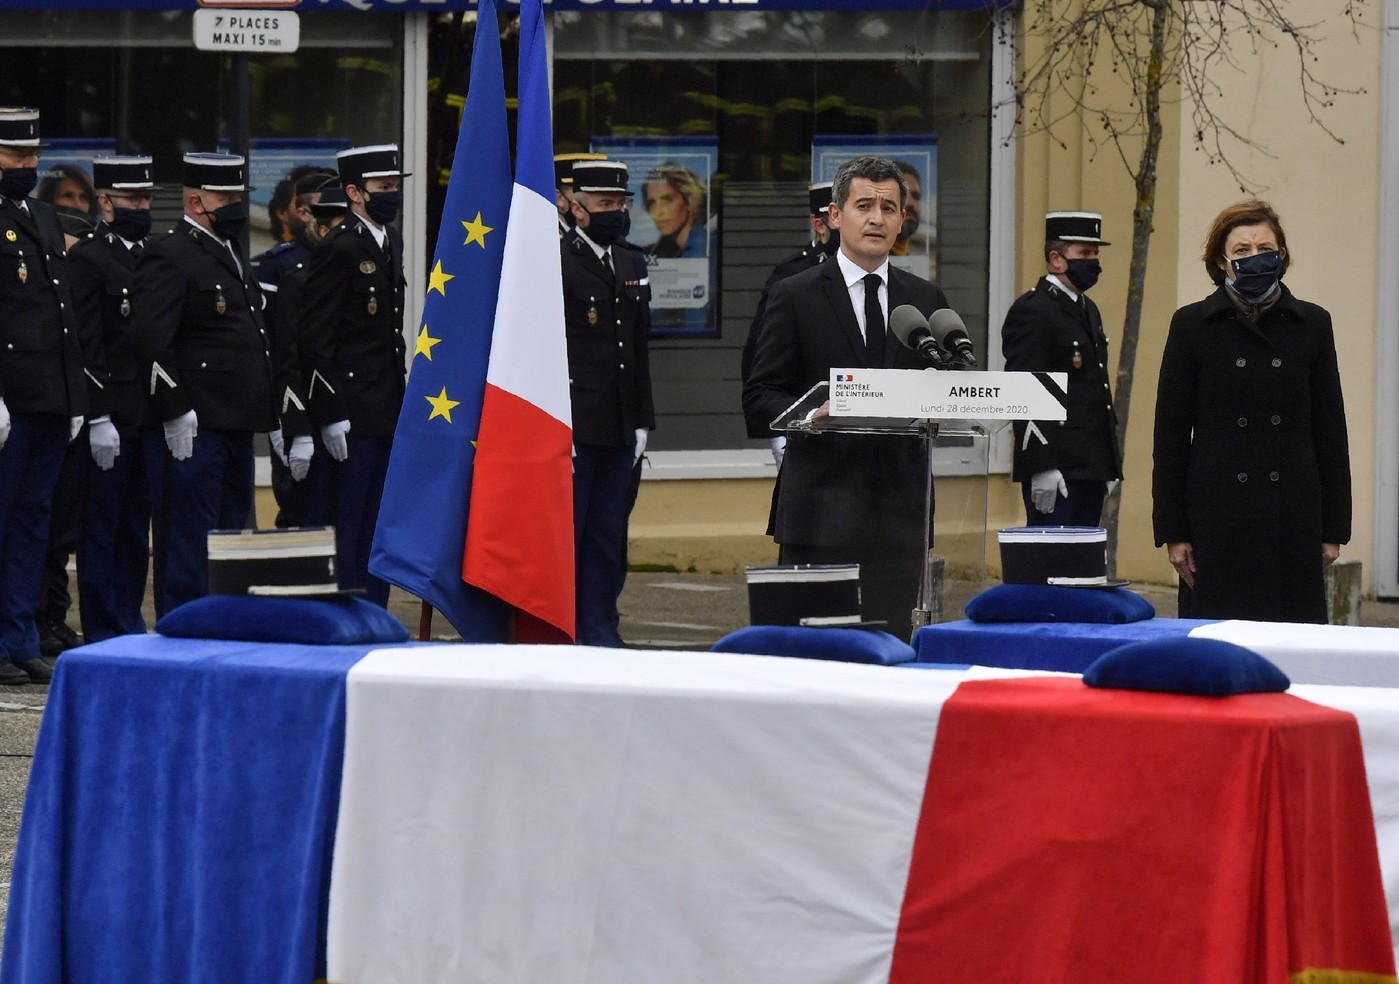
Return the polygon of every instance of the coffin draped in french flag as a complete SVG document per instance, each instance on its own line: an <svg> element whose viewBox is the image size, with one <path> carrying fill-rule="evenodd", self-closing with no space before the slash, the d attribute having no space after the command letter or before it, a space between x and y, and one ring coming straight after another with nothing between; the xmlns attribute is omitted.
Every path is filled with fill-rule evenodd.
<svg viewBox="0 0 1399 984"><path fill-rule="evenodd" d="M936 981L1328 981L1367 984L1394 979L1393 955L1357 718L1289 694L1251 694L1221 699L1088 689L1077 678L977 679L979 671L920 671L748 656L514 647L508 657L451 647L372 653L348 673L345 765L329 902L329 981L664 983L918 984Z"/></svg>

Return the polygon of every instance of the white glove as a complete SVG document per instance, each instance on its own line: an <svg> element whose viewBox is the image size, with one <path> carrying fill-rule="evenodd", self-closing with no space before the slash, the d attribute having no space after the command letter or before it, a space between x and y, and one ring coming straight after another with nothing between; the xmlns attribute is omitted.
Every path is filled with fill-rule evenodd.
<svg viewBox="0 0 1399 984"><path fill-rule="evenodd" d="M186 460L192 456L194 440L197 434L198 425L196 413L191 409L182 416L163 422L164 436L172 457L178 461Z"/></svg>
<svg viewBox="0 0 1399 984"><path fill-rule="evenodd" d="M310 435L295 436L286 459L293 481L302 481L307 475L314 452L314 443Z"/></svg>
<svg viewBox="0 0 1399 984"><path fill-rule="evenodd" d="M780 469L785 452L786 440L786 436L776 436L769 440L771 451L776 467Z"/></svg>
<svg viewBox="0 0 1399 984"><path fill-rule="evenodd" d="M1119 479L1111 479L1106 482L1106 496L1111 496L1116 490L1120 484L1121 480Z"/></svg>
<svg viewBox="0 0 1399 984"><path fill-rule="evenodd" d="M646 448L648 436L648 431L644 428L638 428L635 432L634 463L640 460L644 453Z"/></svg>
<svg viewBox="0 0 1399 984"><path fill-rule="evenodd" d="M2 449L7 441L11 431L11 420L9 411L5 404L3 399L0 399L0 449Z"/></svg>
<svg viewBox="0 0 1399 984"><path fill-rule="evenodd" d="M337 461L342 462L346 460L348 455L347 435L351 427L350 423L347 419L334 422L321 428L321 434L322 440L332 458Z"/></svg>
<svg viewBox="0 0 1399 984"><path fill-rule="evenodd" d="M1031 500L1037 511L1043 514L1053 513L1058 496L1067 497L1067 485L1060 469L1051 469L1031 475Z"/></svg>
<svg viewBox="0 0 1399 984"><path fill-rule="evenodd" d="M78 416L70 417L70 430L69 443L73 441L81 430L84 422L84 416Z"/></svg>
<svg viewBox="0 0 1399 984"><path fill-rule="evenodd" d="M105 415L91 420L89 430L89 443L93 460L102 471L112 470L116 458L120 453L120 440L119 435L109 416Z"/></svg>
<svg viewBox="0 0 1399 984"><path fill-rule="evenodd" d="M285 449L283 436L281 428L276 428L268 433L269 444L274 455L285 465L287 464L287 457Z"/></svg>

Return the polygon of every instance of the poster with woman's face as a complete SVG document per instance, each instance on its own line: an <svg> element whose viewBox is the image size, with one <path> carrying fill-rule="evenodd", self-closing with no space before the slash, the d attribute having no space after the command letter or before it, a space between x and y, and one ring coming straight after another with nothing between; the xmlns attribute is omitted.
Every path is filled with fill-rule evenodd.
<svg viewBox="0 0 1399 984"><path fill-rule="evenodd" d="M626 240L641 251L646 261L651 291L652 335L714 335L718 327L717 276L718 270L716 213L712 206L712 179L718 160L717 138L662 138L594 138L592 149L629 165L629 189L633 196L630 208L631 227Z"/></svg>
<svg viewBox="0 0 1399 984"><path fill-rule="evenodd" d="M933 281L937 280L937 197L937 136L927 134L863 138L846 136L814 136L812 143L812 182L832 181L840 164L857 156L876 155L894 160L903 173L908 192L902 224L889 258L891 265Z"/></svg>

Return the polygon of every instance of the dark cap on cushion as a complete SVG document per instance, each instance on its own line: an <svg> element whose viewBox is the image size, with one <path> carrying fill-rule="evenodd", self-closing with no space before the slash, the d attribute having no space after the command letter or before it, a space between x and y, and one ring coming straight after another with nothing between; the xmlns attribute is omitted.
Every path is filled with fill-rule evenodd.
<svg viewBox="0 0 1399 984"><path fill-rule="evenodd" d="M1127 581L1108 579L1106 573L1106 529L1101 527L1017 527L998 530L1002 567L1002 581L1007 584L1046 584L1071 587L1109 587L1125 585Z"/></svg>
<svg viewBox="0 0 1399 984"><path fill-rule="evenodd" d="M208 534L208 580L210 594L254 595L283 597L329 597L343 594L337 583L334 529L330 527L311 527L261 530L215 530Z"/></svg>

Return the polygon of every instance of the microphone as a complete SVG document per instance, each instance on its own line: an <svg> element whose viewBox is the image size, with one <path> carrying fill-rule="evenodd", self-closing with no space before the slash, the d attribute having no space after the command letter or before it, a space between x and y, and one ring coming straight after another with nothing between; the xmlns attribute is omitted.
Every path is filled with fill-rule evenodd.
<svg viewBox="0 0 1399 984"><path fill-rule="evenodd" d="M945 356L929 329L929 322L915 306L905 304L895 307L890 314L889 329L904 346L917 352L931 363L940 366L945 360Z"/></svg>
<svg viewBox="0 0 1399 984"><path fill-rule="evenodd" d="M929 318L927 330L943 350L949 354L950 360L964 367L976 367L973 347L964 323L958 314L949 308L937 309Z"/></svg>

